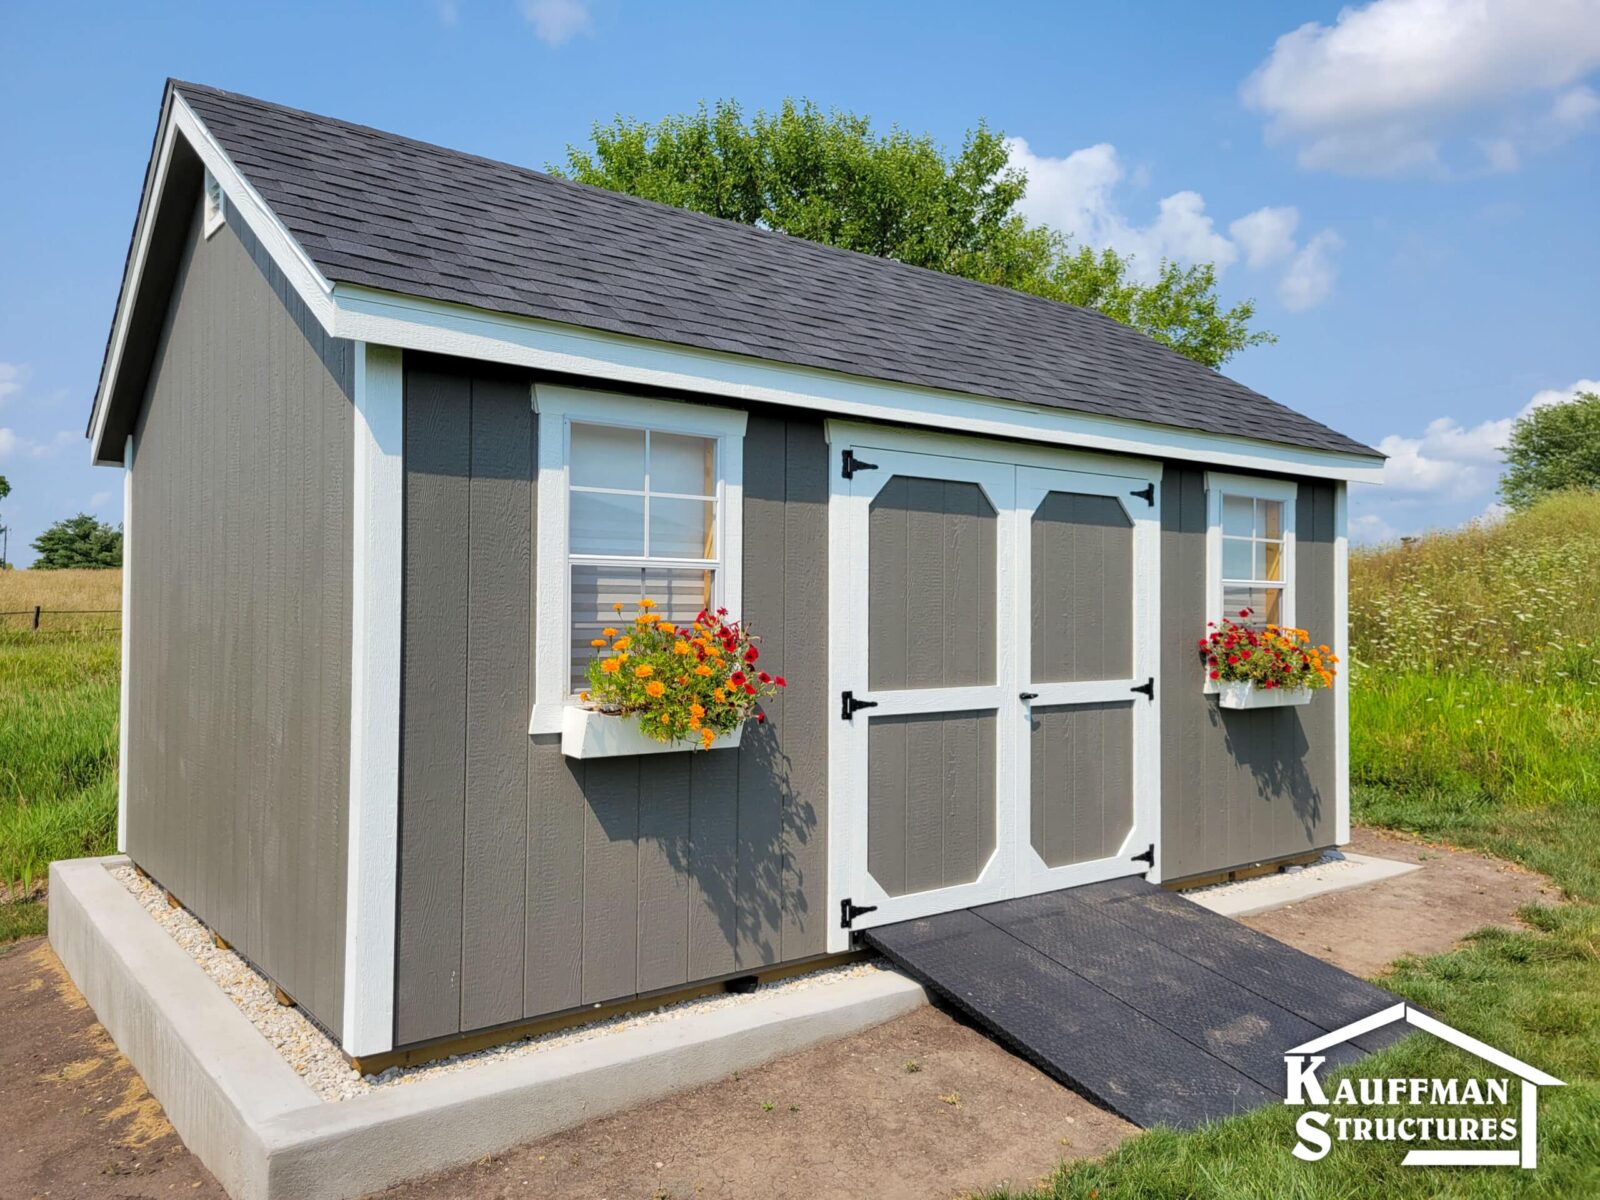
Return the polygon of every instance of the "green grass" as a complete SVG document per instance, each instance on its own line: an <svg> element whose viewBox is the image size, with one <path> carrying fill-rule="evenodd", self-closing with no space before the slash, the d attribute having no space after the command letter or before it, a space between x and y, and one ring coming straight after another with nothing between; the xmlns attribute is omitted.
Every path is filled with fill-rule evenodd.
<svg viewBox="0 0 1600 1200"><path fill-rule="evenodd" d="M0 906L0 941L36 931L41 917L26 903L44 878L50 860L109 852L115 836L119 636L113 631L82 635L0 631L0 884L15 899Z"/></svg>
<svg viewBox="0 0 1600 1200"><path fill-rule="evenodd" d="M1158 1130L1139 1135L1102 1160L1065 1167L1043 1191L994 1196L1042 1197L1352 1197L1600 1196L1600 496L1562 496L1509 521L1352 556L1352 766L1354 819L1497 855L1541 872L1560 885L1568 904L1524 909L1528 931L1484 930L1452 954L1402 960L1384 979L1385 985L1473 1035L1547 1070L1569 1085L1540 1093L1540 1169L1402 1168L1398 1149L1336 1143L1328 1158L1308 1165L1291 1157L1296 1109L1275 1106L1187 1133ZM1478 1073L1452 1046L1418 1036L1360 1065L1356 1074L1418 1076Z"/></svg>

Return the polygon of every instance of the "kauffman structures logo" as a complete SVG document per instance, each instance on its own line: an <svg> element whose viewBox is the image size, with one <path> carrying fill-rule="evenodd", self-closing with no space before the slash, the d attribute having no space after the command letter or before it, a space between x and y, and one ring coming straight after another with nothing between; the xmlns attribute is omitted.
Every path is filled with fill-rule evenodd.
<svg viewBox="0 0 1600 1200"><path fill-rule="evenodd" d="M1532 1169L1537 1166L1537 1104L1539 1087L1564 1086L1559 1080L1402 1002L1285 1052L1287 1087L1285 1103L1305 1107L1296 1122L1295 1157L1316 1162L1327 1155L1335 1141L1409 1144L1402 1166L1510 1166ZM1464 1078L1345 1078L1326 1090L1317 1074L1332 1047L1401 1020L1456 1046L1505 1073ZM1444 1115L1406 1113L1424 1106L1459 1111ZM1373 1109L1395 1109L1395 1114L1372 1115Z"/></svg>

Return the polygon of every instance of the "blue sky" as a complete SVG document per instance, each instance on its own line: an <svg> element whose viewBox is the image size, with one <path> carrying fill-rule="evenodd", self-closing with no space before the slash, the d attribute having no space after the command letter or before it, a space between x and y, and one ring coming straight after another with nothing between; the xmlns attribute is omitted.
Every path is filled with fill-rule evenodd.
<svg viewBox="0 0 1600 1200"><path fill-rule="evenodd" d="M1004 18L972 4L838 5L645 5L616 0L431 0L238 6L211 4L13 4L0 22L0 464L15 491L0 507L16 562L30 561L27 542L52 520L83 509L120 521L120 475L88 466L83 436L165 76L173 74L531 166L543 166L613 113L652 118L723 96L760 108L799 95L934 135L953 147L981 117L1017 140L1012 153L1033 179L1028 211L1085 239L1141 254L1219 261L1226 298L1253 296L1279 343L1233 359L1228 374L1393 454L1386 489L1356 489L1352 532L1365 541L1471 519L1492 504L1499 446L1516 414L1600 378L1600 235L1600 0L1380 0L1362 5L1258 3L1007 7Z"/></svg>

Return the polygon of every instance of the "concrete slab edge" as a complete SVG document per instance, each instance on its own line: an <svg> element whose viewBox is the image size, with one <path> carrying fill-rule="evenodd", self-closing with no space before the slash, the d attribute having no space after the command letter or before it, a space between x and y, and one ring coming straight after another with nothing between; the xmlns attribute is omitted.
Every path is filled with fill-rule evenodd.
<svg viewBox="0 0 1600 1200"><path fill-rule="evenodd" d="M1346 852L1343 857L1354 867L1326 877L1315 876L1315 866L1299 873L1288 873L1190 893L1185 897L1220 915L1234 918L1253 915L1315 898L1352 890L1404 875L1420 869L1421 865Z"/></svg>
<svg viewBox="0 0 1600 1200"><path fill-rule="evenodd" d="M107 871L129 860L115 857L56 862L50 868L48 935L53 950L107 1032L142 1077L182 1139L235 1200L268 1200L268 1149L260 1129L287 1112L318 1108L322 1103L194 961Z"/></svg>
<svg viewBox="0 0 1600 1200"><path fill-rule="evenodd" d="M140 1073L184 1140L236 1200L350 1200L401 1181L479 1159L592 1119L699 1085L894 1018L928 1002L921 985L893 971L872 972L815 987L760 995L742 1004L680 1017L381 1090L336 1104L319 1101L235 1006L105 870L127 860L110 857L52 864L49 940L109 1033Z"/></svg>

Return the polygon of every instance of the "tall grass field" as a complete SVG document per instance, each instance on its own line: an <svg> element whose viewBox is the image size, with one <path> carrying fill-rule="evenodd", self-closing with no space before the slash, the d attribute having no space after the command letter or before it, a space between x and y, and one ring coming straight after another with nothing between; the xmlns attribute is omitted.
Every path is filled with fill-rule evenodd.
<svg viewBox="0 0 1600 1200"><path fill-rule="evenodd" d="M0 942L43 931L45 909L38 897L50 860L110 852L115 840L119 633L115 610L120 606L121 572L116 570L48 571L0 570L0 613L21 612L26 616L0 618ZM31 613L36 606L44 610L38 633L32 630ZM79 613L83 610L113 609L111 616Z"/></svg>

